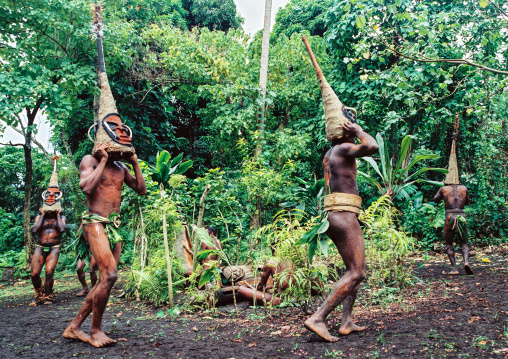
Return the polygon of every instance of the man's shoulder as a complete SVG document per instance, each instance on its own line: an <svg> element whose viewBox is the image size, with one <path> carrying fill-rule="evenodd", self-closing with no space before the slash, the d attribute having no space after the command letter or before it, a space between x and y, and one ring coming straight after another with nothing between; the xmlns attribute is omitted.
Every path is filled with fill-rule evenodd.
<svg viewBox="0 0 508 359"><path fill-rule="evenodd" d="M91 155L87 155L83 157L80 164L80 168L82 166L86 166L95 165L98 163L97 159Z"/></svg>

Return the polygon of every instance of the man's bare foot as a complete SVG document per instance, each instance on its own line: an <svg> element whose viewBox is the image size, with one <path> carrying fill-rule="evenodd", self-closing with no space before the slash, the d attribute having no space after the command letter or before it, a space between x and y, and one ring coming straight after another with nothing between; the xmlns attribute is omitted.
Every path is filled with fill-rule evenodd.
<svg viewBox="0 0 508 359"><path fill-rule="evenodd" d="M470 266L468 265L470 264L464 264L464 268L467 275L472 275L474 274Z"/></svg>
<svg viewBox="0 0 508 359"><path fill-rule="evenodd" d="M87 288L83 288L80 292L76 293L75 297L81 297L85 296L89 293L89 289Z"/></svg>
<svg viewBox="0 0 508 359"><path fill-rule="evenodd" d="M325 324L324 322L320 322L310 317L310 318L306 320L304 324L305 326L308 330L313 332L319 336L326 341L331 342L335 342L339 340L339 338L331 335L327 329Z"/></svg>
<svg viewBox="0 0 508 359"><path fill-rule="evenodd" d="M63 337L69 339L77 339L82 341L88 343L90 339L90 336L83 332L80 328L72 327L71 323L65 330L63 334Z"/></svg>
<svg viewBox="0 0 508 359"><path fill-rule="evenodd" d="M359 326L351 322L347 322L347 323L341 325L340 329L339 330L339 334L344 335L348 335L353 332L358 332L363 331L367 328L364 326Z"/></svg>
<svg viewBox="0 0 508 359"><path fill-rule="evenodd" d="M117 341L110 338L105 335L103 331L97 331L90 334L90 337L88 342L95 347L99 348L102 347L117 343Z"/></svg>
<svg viewBox="0 0 508 359"><path fill-rule="evenodd" d="M458 275L459 273L457 269L453 270L447 273L446 271L442 271L442 274L447 275Z"/></svg>

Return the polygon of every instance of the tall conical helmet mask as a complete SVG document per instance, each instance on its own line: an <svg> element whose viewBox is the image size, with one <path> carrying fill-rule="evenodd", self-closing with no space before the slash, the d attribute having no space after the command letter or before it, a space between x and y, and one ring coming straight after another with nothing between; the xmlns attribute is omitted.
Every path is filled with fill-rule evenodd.
<svg viewBox="0 0 508 359"><path fill-rule="evenodd" d="M445 179L444 184L447 185L459 185L460 183L458 169L458 165L456 153L456 139L458 134L458 130L459 118L457 114L455 121L453 137L450 155L449 161L448 172Z"/></svg>
<svg viewBox="0 0 508 359"><path fill-rule="evenodd" d="M62 211L61 202L62 197L62 193L59 188L58 182L57 163L59 157L55 155L52 159L53 159L54 163L53 171L50 179L48 188L42 194L43 201L43 205L42 210L45 212L58 212Z"/></svg>
<svg viewBox="0 0 508 359"><path fill-rule="evenodd" d="M356 112L353 108L345 107L331 87L324 76L320 68L309 44L305 36L301 36L314 66L319 83L322 95L325 117L326 138L330 141L342 138L344 135L342 126L348 122L357 122L350 111Z"/></svg>
<svg viewBox="0 0 508 359"><path fill-rule="evenodd" d="M115 154L120 157L129 156L135 153L132 143L132 130L123 123L116 107L115 101L110 87L105 68L102 44L103 31L102 14L102 6L99 4L93 4L93 17L94 33L97 39L97 44L99 64L99 77L101 88L98 121L95 125L95 130L94 149L91 155L95 155L97 146L103 144L109 145L107 151L110 155Z"/></svg>

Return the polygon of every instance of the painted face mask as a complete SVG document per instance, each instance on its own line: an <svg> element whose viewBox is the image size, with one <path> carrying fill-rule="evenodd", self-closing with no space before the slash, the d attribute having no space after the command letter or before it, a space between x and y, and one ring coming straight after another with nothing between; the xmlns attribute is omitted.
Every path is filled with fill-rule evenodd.
<svg viewBox="0 0 508 359"><path fill-rule="evenodd" d="M55 203L59 202L62 197L62 192L56 187L51 187L42 193L42 197L45 205L50 206L54 205Z"/></svg>
<svg viewBox="0 0 508 359"><path fill-rule="evenodd" d="M127 125L123 124L118 114L114 113L110 113L104 118L102 122L103 127L106 131L110 138L117 143L128 146L132 146L132 131Z"/></svg>

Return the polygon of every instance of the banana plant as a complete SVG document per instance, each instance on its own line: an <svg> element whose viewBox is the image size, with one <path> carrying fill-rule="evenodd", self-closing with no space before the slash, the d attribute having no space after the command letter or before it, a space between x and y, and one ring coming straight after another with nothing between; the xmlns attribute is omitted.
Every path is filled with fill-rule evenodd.
<svg viewBox="0 0 508 359"><path fill-rule="evenodd" d="M403 138L397 160L394 156L390 157L387 144L380 133L377 133L376 140L379 146L380 165L371 157L362 157L362 159L369 163L381 180L378 180L368 174L358 171L358 175L364 178L376 187L382 195L388 194L393 199L399 196L409 199L408 187L415 183L424 182L440 186L444 186L442 182L433 181L417 178L423 173L429 171L435 171L441 173L448 173L448 170L441 168L424 167L417 171L410 174L410 170L417 164L425 160L431 160L439 158L439 155L435 154L418 155L411 159L411 145L413 140L413 136L407 135Z"/></svg>
<svg viewBox="0 0 508 359"><path fill-rule="evenodd" d="M303 187L298 187L293 190L294 195L298 198L299 202L285 202L280 204L281 207L288 209L293 207L297 210L304 212L311 217L320 215L322 211L321 205L324 197L324 178L320 179L321 180L314 179L314 181L306 181L298 177L294 177L296 181L303 185Z"/></svg>
<svg viewBox="0 0 508 359"><path fill-rule="evenodd" d="M164 151L157 153L156 166L149 166L152 174L152 179L159 184L161 200L163 201L165 197L165 188L169 185L169 181L172 175L185 173L192 165L194 161L187 161L182 163L183 152L172 160L169 152L162 150ZM166 262L167 266L168 286L168 300L170 309L173 305L172 265L169 253L169 245L167 236L166 207L163 203L162 208L163 235L164 241Z"/></svg>

